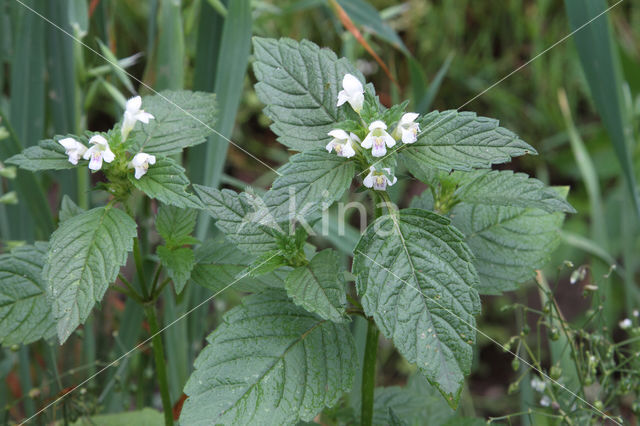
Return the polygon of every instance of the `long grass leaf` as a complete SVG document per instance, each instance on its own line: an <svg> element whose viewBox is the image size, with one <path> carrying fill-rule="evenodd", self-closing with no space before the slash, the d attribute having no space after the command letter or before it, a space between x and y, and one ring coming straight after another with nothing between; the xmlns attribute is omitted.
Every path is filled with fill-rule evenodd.
<svg viewBox="0 0 640 426"><path fill-rule="evenodd" d="M619 55L614 43L613 36L607 15L597 18L573 35L583 69L597 110L612 141L613 147L622 168L622 172L632 196L637 215L640 219L640 199L628 145L628 136L625 132L626 124L626 116L623 109L622 84ZM571 27L575 30L605 11L608 7L605 0L564 0Z"/></svg>

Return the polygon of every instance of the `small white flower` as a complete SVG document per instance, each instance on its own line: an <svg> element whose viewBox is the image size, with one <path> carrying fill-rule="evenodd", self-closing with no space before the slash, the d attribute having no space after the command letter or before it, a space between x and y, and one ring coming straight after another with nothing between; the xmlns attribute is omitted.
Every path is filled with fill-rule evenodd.
<svg viewBox="0 0 640 426"><path fill-rule="evenodd" d="M405 113L401 118L398 124L394 133L395 137L402 140L402 142L406 144L411 144L417 141L417 135L420 130L419 128L419 124L414 121L420 116L416 113Z"/></svg>
<svg viewBox="0 0 640 426"><path fill-rule="evenodd" d="M546 384L546 383L537 376L534 376L531 381L531 387L538 392L542 392L545 390Z"/></svg>
<svg viewBox="0 0 640 426"><path fill-rule="evenodd" d="M634 309L632 313L634 317L638 318L640 314L640 312L636 309L635 311Z"/></svg>
<svg viewBox="0 0 640 426"><path fill-rule="evenodd" d="M95 135L90 138L89 143L93 145L84 153L83 158L86 159L90 159L89 165L89 169L96 171L101 169L103 161L110 163L115 159L115 154L110 150L108 142L102 135Z"/></svg>
<svg viewBox="0 0 640 426"><path fill-rule="evenodd" d="M549 398L550 397L546 395L542 397L540 401L540 405L544 407L549 407L551 404L551 399Z"/></svg>
<svg viewBox="0 0 640 426"><path fill-rule="evenodd" d="M65 153L68 155L68 161L73 164L77 166L79 160L87 150L87 147L78 141L72 138L65 138L58 141L65 149Z"/></svg>
<svg viewBox="0 0 640 426"><path fill-rule="evenodd" d="M338 93L338 98L337 105L338 107L342 105L347 101L358 114L361 110L364 102L364 89L362 83L354 76L350 74L346 74L343 79L343 90Z"/></svg>
<svg viewBox="0 0 640 426"><path fill-rule="evenodd" d="M624 330L630 328L632 325L632 321L628 318L626 318L619 322L619 327Z"/></svg>
<svg viewBox="0 0 640 426"><path fill-rule="evenodd" d="M396 143L393 137L386 131L387 127L384 121L378 120L373 122L369 126L369 133L361 144L362 148L372 148L372 155L375 157L382 157L387 153L386 147L392 148Z"/></svg>
<svg viewBox="0 0 640 426"><path fill-rule="evenodd" d="M156 156L144 153L137 153L132 159L127 167L135 169L135 178L140 179L143 175L147 173L149 166L155 164L156 160Z"/></svg>
<svg viewBox="0 0 640 426"><path fill-rule="evenodd" d="M383 168L383 172L376 170L374 166L370 166L370 171L368 175L364 178L363 183L367 188L372 188L376 190L386 190L387 186L391 186L397 182L397 178L393 175L393 180L391 180L386 176L391 174L391 170L388 168Z"/></svg>
<svg viewBox="0 0 640 426"><path fill-rule="evenodd" d="M124 140L126 139L129 133L134 127L137 121L148 124L150 119L154 119L153 115L140 109L142 102L141 96L137 96L130 99L126 102L126 108L124 114L124 118L121 130L122 138Z"/></svg>
<svg viewBox="0 0 640 426"><path fill-rule="evenodd" d="M355 156L355 152L353 145L355 142L360 143L359 139L354 133L347 134L347 132L343 130L339 129L334 129L327 134L333 138L326 146L327 152L334 150L338 156L349 158Z"/></svg>

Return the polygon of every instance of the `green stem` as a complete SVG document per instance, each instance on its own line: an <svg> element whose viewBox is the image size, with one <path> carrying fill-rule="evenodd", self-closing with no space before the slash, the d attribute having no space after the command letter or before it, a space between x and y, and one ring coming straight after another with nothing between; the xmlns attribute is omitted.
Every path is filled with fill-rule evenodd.
<svg viewBox="0 0 640 426"><path fill-rule="evenodd" d="M134 247L133 251L137 274L139 283L141 287L143 299L147 299L149 296L147 289L146 281L144 275L144 269L141 251L139 241L137 237L134 240Z"/></svg>
<svg viewBox="0 0 640 426"><path fill-rule="evenodd" d="M149 323L150 332L152 337L152 344L156 367L156 373L161 394L162 401L165 420L165 426L173 425L173 417L172 406L169 391L169 386L162 338L159 333L159 329L155 306L152 304L147 304L144 308L145 314Z"/></svg>
<svg viewBox="0 0 640 426"><path fill-rule="evenodd" d="M366 342L363 365L362 386L361 391L362 395L361 400L361 425L368 426L372 425L373 417L374 393L376 377L376 365L379 331L372 318L368 319Z"/></svg>

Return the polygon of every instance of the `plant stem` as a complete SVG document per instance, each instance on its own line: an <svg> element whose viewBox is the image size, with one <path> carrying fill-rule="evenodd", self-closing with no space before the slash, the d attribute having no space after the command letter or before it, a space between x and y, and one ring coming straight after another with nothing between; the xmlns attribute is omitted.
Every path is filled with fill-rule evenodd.
<svg viewBox="0 0 640 426"><path fill-rule="evenodd" d="M161 395L166 426L173 425L173 417L172 406L169 392L169 388L163 344L161 334L160 336L155 306L152 304L146 304L144 308L145 314L149 323L150 332L152 336L152 343L156 367L156 372Z"/></svg>
<svg viewBox="0 0 640 426"><path fill-rule="evenodd" d="M362 385L361 390L362 394L361 401L361 424L364 426L372 426L373 416L374 394L376 374L376 365L379 331L373 319L369 318L368 321L366 341L363 366Z"/></svg>
<svg viewBox="0 0 640 426"><path fill-rule="evenodd" d="M144 275L144 270L143 261L138 238L136 237L134 240L134 246L133 250L135 265L136 263L136 270L138 277L139 283L141 287L143 299L147 299L150 296L147 289L146 281Z"/></svg>

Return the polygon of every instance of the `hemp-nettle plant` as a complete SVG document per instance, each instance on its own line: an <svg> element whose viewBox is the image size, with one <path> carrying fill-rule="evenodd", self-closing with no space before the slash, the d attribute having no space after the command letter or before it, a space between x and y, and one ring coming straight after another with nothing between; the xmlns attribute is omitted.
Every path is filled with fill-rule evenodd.
<svg viewBox="0 0 640 426"><path fill-rule="evenodd" d="M8 316L0 315L0 339L4 345L27 343L56 335L61 345L83 324L109 287L144 305L149 323L166 422L172 423L172 403L167 386L167 370L154 306L167 284L180 294L188 284L220 292L228 287L248 294L224 316L223 321L208 337L183 392L187 395L180 416L180 424L292 424L313 419L329 407L346 406L354 422L400 424L411 421L373 398L379 331L423 377L422 393L435 389L454 410L472 364L481 294L501 294L532 278L558 244L564 214L575 211L566 200L567 188L551 188L521 172L492 170L492 166L526 154L536 154L535 149L494 120L454 110L418 114L408 109L409 101L387 108L381 104L374 88L350 62L310 42L254 38L254 72L258 82L255 89L280 143L294 152L268 190L235 191L191 184L177 158L183 149L205 141L215 120L215 97L209 93L167 92L127 101L122 121L108 132L55 136L7 161L31 171L85 167L105 174L95 189L108 193L107 204L83 211L65 196L59 213L60 224L49 241L21 248L0 257L2 267L13 272L19 285L24 275L39 286L33 309L18 298ZM321 237L327 236L325 219L335 212L335 206L357 192L368 193L367 216L372 218L354 248L350 269ZM211 215L220 234L200 242L192 236L199 209ZM351 328L353 316L366 317L368 327L363 359L359 358ZM141 219L148 199L156 199L155 229L163 241L155 245L146 237L150 223ZM401 209L403 183L410 178L424 182L429 188ZM132 250L136 273L133 279L120 272ZM350 395L358 370L361 393L357 399Z"/></svg>

